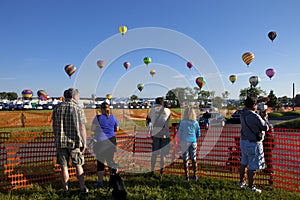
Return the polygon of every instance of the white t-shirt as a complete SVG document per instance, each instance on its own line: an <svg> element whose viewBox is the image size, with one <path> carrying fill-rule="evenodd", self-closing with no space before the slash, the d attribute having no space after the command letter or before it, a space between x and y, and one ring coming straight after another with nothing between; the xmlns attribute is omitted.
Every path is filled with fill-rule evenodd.
<svg viewBox="0 0 300 200"><path fill-rule="evenodd" d="M169 128L170 111L171 110L160 105L155 105L150 111L148 115L148 116L151 120L151 121L153 128L152 132L152 136L161 138L165 138L170 137Z"/></svg>

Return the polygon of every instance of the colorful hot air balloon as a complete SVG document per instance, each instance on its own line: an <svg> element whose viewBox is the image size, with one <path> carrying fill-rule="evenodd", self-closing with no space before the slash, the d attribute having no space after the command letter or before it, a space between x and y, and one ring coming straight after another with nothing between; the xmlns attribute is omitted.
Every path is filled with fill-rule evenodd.
<svg viewBox="0 0 300 200"><path fill-rule="evenodd" d="M189 69L191 69L193 67L193 63L191 62L187 62L187 64L186 64Z"/></svg>
<svg viewBox="0 0 300 200"><path fill-rule="evenodd" d="M247 65L248 67L249 65L253 60L254 58L254 54L250 52L247 52L242 55L242 59Z"/></svg>
<svg viewBox="0 0 300 200"><path fill-rule="evenodd" d="M150 70L150 74L152 77L156 74L156 70Z"/></svg>
<svg viewBox="0 0 300 200"><path fill-rule="evenodd" d="M265 73L266 73L266 74L270 79L274 76L276 72L275 69L271 68L268 68Z"/></svg>
<svg viewBox="0 0 300 200"><path fill-rule="evenodd" d="M126 70L130 67L130 63L128 62L124 62L123 65L124 66Z"/></svg>
<svg viewBox="0 0 300 200"><path fill-rule="evenodd" d="M68 64L70 65L66 65L65 67L65 71L68 75L70 79L71 77L76 71L76 67L72 64Z"/></svg>
<svg viewBox="0 0 300 200"><path fill-rule="evenodd" d="M27 90L23 90L22 93L22 97L27 100L28 99L30 99L32 97L33 93L31 90L25 89Z"/></svg>
<svg viewBox="0 0 300 200"><path fill-rule="evenodd" d="M119 29L120 32L123 36L127 31L127 27L125 26L120 26Z"/></svg>
<svg viewBox="0 0 300 200"><path fill-rule="evenodd" d="M144 63L147 65L151 63L151 61L152 61L150 57L145 57L144 59Z"/></svg>
<svg viewBox="0 0 300 200"><path fill-rule="evenodd" d="M258 76L251 76L249 79L249 81L252 87L256 87L259 82L260 82L260 80Z"/></svg>
<svg viewBox="0 0 300 200"><path fill-rule="evenodd" d="M97 65L100 69L104 67L105 66L105 62L102 60L98 60L97 63Z"/></svg>
<svg viewBox="0 0 300 200"><path fill-rule="evenodd" d="M237 79L237 76L235 75L231 75L230 74L229 79L233 84Z"/></svg>
<svg viewBox="0 0 300 200"><path fill-rule="evenodd" d="M144 84L143 83L139 83L137 86L138 90L141 92L144 88Z"/></svg>
<svg viewBox="0 0 300 200"><path fill-rule="evenodd" d="M274 39L276 38L277 34L275 31L272 31L268 33L268 35L269 39L273 42Z"/></svg>
<svg viewBox="0 0 300 200"><path fill-rule="evenodd" d="M47 93L43 90L39 90L38 89L37 94L40 100L45 100L43 101L47 100Z"/></svg>
<svg viewBox="0 0 300 200"><path fill-rule="evenodd" d="M204 78L203 77L199 77L197 78L196 79L196 83L201 90L202 88L205 84Z"/></svg>

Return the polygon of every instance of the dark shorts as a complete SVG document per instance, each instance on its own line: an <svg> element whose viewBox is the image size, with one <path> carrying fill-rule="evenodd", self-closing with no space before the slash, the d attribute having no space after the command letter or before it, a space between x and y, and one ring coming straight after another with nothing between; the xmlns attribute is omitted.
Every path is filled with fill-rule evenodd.
<svg viewBox="0 0 300 200"><path fill-rule="evenodd" d="M161 154L161 155L165 156L169 153L170 149L170 138L162 138L152 137L152 153L155 155Z"/></svg>
<svg viewBox="0 0 300 200"><path fill-rule="evenodd" d="M76 166L79 165L83 165L84 163L84 157L81 151L80 152L80 148L71 149L65 148L58 148L57 151L57 164L58 164L63 167L67 167L71 156L72 162L72 164Z"/></svg>

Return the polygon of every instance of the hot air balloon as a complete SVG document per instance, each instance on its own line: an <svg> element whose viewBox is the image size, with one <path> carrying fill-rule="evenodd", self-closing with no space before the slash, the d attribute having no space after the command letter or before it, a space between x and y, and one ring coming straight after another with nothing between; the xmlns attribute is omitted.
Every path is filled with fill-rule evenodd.
<svg viewBox="0 0 300 200"><path fill-rule="evenodd" d="M266 73L266 74L270 79L274 76L276 72L275 69L271 68L268 68L265 73Z"/></svg>
<svg viewBox="0 0 300 200"><path fill-rule="evenodd" d="M250 52L247 52L242 55L242 59L247 65L248 67L249 65L253 60L254 58L254 54Z"/></svg>
<svg viewBox="0 0 300 200"><path fill-rule="evenodd" d="M39 90L38 89L37 94L40 100L45 100L43 101L47 100L47 93L43 90Z"/></svg>
<svg viewBox="0 0 300 200"><path fill-rule="evenodd" d="M151 61L152 61L150 57L145 57L144 59L144 63L147 65L151 63Z"/></svg>
<svg viewBox="0 0 300 200"><path fill-rule="evenodd" d="M127 27L125 26L120 26L119 29L120 32L123 36L127 31Z"/></svg>
<svg viewBox="0 0 300 200"><path fill-rule="evenodd" d="M128 62L124 62L123 65L124 66L126 70L130 67L130 63Z"/></svg>
<svg viewBox="0 0 300 200"><path fill-rule="evenodd" d="M191 62L187 62L187 64L186 64L189 69L191 69L193 67L193 63Z"/></svg>
<svg viewBox="0 0 300 200"><path fill-rule="evenodd" d="M251 76L249 79L249 81L252 87L256 87L259 82L260 82L260 80L258 76Z"/></svg>
<svg viewBox="0 0 300 200"><path fill-rule="evenodd" d="M231 75L230 74L229 79L233 84L237 79L237 76L235 75Z"/></svg>
<svg viewBox="0 0 300 200"><path fill-rule="evenodd" d="M65 71L68 75L70 79L71 77L76 71L76 67L72 64L68 64L70 65L66 65L65 67Z"/></svg>
<svg viewBox="0 0 300 200"><path fill-rule="evenodd" d="M202 88L205 84L204 78L203 77L199 77L197 78L196 79L196 83L201 90Z"/></svg>
<svg viewBox="0 0 300 200"><path fill-rule="evenodd" d="M138 90L141 92L144 88L144 84L143 83L139 83L137 86Z"/></svg>
<svg viewBox="0 0 300 200"><path fill-rule="evenodd" d="M111 98L112 100L112 95L111 94L107 94L106 97L106 99L110 100Z"/></svg>
<svg viewBox="0 0 300 200"><path fill-rule="evenodd" d="M102 60L98 60L97 63L97 65L100 69L104 67L105 66L105 62Z"/></svg>
<svg viewBox="0 0 300 200"><path fill-rule="evenodd" d="M275 31L272 31L268 33L268 35L269 39L273 42L274 39L276 38L277 34Z"/></svg>
<svg viewBox="0 0 300 200"><path fill-rule="evenodd" d="M150 70L150 74L152 77L156 74L156 70Z"/></svg>
<svg viewBox="0 0 300 200"><path fill-rule="evenodd" d="M30 90L26 89L27 90L23 90L22 93L22 97L27 100L31 98L33 94L34 93Z"/></svg>

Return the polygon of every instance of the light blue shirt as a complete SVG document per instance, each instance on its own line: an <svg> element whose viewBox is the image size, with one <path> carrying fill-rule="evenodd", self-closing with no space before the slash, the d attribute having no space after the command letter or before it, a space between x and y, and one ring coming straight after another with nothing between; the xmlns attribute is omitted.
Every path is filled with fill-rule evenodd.
<svg viewBox="0 0 300 200"><path fill-rule="evenodd" d="M196 142L198 137L200 137L200 127L197 121L196 120L192 121L190 120L184 119L180 121L178 125L178 136L180 140L180 141L187 142L195 143Z"/></svg>

